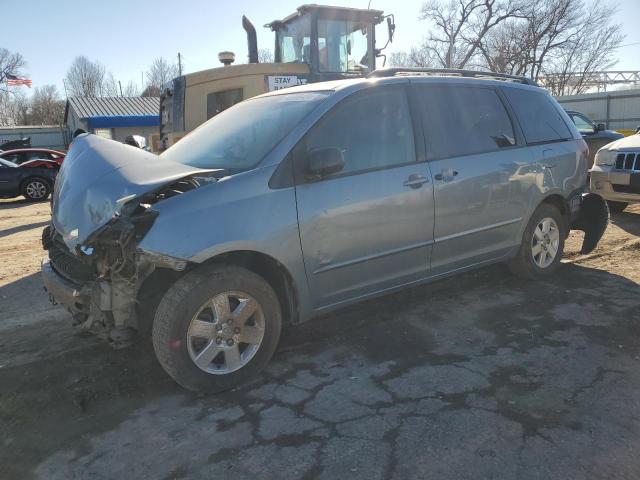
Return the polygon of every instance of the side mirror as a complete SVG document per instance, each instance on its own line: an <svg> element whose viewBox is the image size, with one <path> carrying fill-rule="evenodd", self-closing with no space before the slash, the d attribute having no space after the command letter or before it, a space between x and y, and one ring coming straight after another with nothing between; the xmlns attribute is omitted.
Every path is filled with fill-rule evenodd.
<svg viewBox="0 0 640 480"><path fill-rule="evenodd" d="M306 173L308 177L314 177L319 178L339 172L344 168L345 164L342 152L340 149L333 147L314 149L308 153L308 157L306 165Z"/></svg>
<svg viewBox="0 0 640 480"><path fill-rule="evenodd" d="M595 131L597 132L604 131L606 128L605 124L603 123L597 123Z"/></svg>
<svg viewBox="0 0 640 480"><path fill-rule="evenodd" d="M392 42L396 26L391 16L387 16L388 37L388 42Z"/></svg>

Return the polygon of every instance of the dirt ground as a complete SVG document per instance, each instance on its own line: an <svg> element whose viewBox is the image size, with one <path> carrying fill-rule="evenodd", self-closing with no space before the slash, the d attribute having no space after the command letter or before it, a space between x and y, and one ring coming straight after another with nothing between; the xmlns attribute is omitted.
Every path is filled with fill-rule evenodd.
<svg viewBox="0 0 640 480"><path fill-rule="evenodd" d="M202 397L183 392L160 369L146 340L125 351L114 351L99 340L78 334L63 309L49 304L38 274L41 257L40 235L49 218L49 205L13 201L0 203L0 478L346 478L541 478L640 478L640 226L640 206L612 215L611 224L597 250L585 256L579 254L580 234L571 234L562 268L554 279L538 283L518 280L498 265L351 307L286 331L270 368L250 385L217 396Z"/></svg>

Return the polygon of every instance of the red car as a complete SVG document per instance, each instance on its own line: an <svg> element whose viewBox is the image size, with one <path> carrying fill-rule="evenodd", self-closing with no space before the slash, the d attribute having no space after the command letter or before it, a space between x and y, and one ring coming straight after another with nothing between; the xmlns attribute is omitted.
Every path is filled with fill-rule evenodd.
<svg viewBox="0 0 640 480"><path fill-rule="evenodd" d="M41 164L35 162L30 164L30 166L48 168L52 168L51 160L60 167L65 157L65 153L55 150L40 148L22 148L20 149L14 149L0 152L0 158L4 160L8 161L17 165L21 165L28 161L47 160Z"/></svg>

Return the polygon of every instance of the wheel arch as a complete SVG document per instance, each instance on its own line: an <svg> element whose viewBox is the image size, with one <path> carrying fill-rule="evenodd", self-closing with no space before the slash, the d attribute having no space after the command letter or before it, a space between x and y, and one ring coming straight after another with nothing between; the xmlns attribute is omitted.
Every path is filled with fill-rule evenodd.
<svg viewBox="0 0 640 480"><path fill-rule="evenodd" d="M536 207L536 209L543 204L549 204L555 206L559 210L563 217L565 221L566 230L567 236L570 228L570 210L569 206L565 197L558 193L553 193L545 197L544 197Z"/></svg>
<svg viewBox="0 0 640 480"><path fill-rule="evenodd" d="M259 275L267 281L275 291L279 301L285 323L297 323L300 317L299 310L299 295L297 291L293 277L286 267L276 259L271 256L264 253L251 250L237 250L219 254L207 260L199 265L222 264L226 264L239 266L247 269Z"/></svg>
<svg viewBox="0 0 640 480"><path fill-rule="evenodd" d="M143 331L149 331L152 323L156 308L165 292L180 278L187 273L206 265L219 264L233 265L245 268L261 276L274 289L281 307L284 322L296 323L300 320L299 295L292 275L284 265L273 257L261 252L249 250L237 250L222 253L212 257L201 263L190 263L184 271L179 272L165 268L158 268L146 278L138 292L138 304L144 308L138 309L138 317L139 329Z"/></svg>

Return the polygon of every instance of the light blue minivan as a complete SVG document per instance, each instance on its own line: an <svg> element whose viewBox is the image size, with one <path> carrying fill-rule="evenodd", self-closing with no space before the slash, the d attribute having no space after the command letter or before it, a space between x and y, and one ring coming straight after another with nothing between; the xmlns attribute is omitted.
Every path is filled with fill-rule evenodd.
<svg viewBox="0 0 640 480"><path fill-rule="evenodd" d="M319 83L282 90L246 100L216 116L159 156L89 134L78 136L65 160L55 186L52 221L42 234L48 254L41 272L52 299L65 305L81 327L106 335L117 347L130 343L133 331L151 331L159 362L180 385L192 390L220 390L234 386L263 369L275 351L283 322L302 322L328 310L477 267L506 260L514 272L534 279L552 274L558 267L570 227L585 230L584 253L595 248L607 225L608 209L600 197L586 193L588 148L572 121L549 94L526 79L484 72L390 69L374 72L369 78Z"/></svg>

